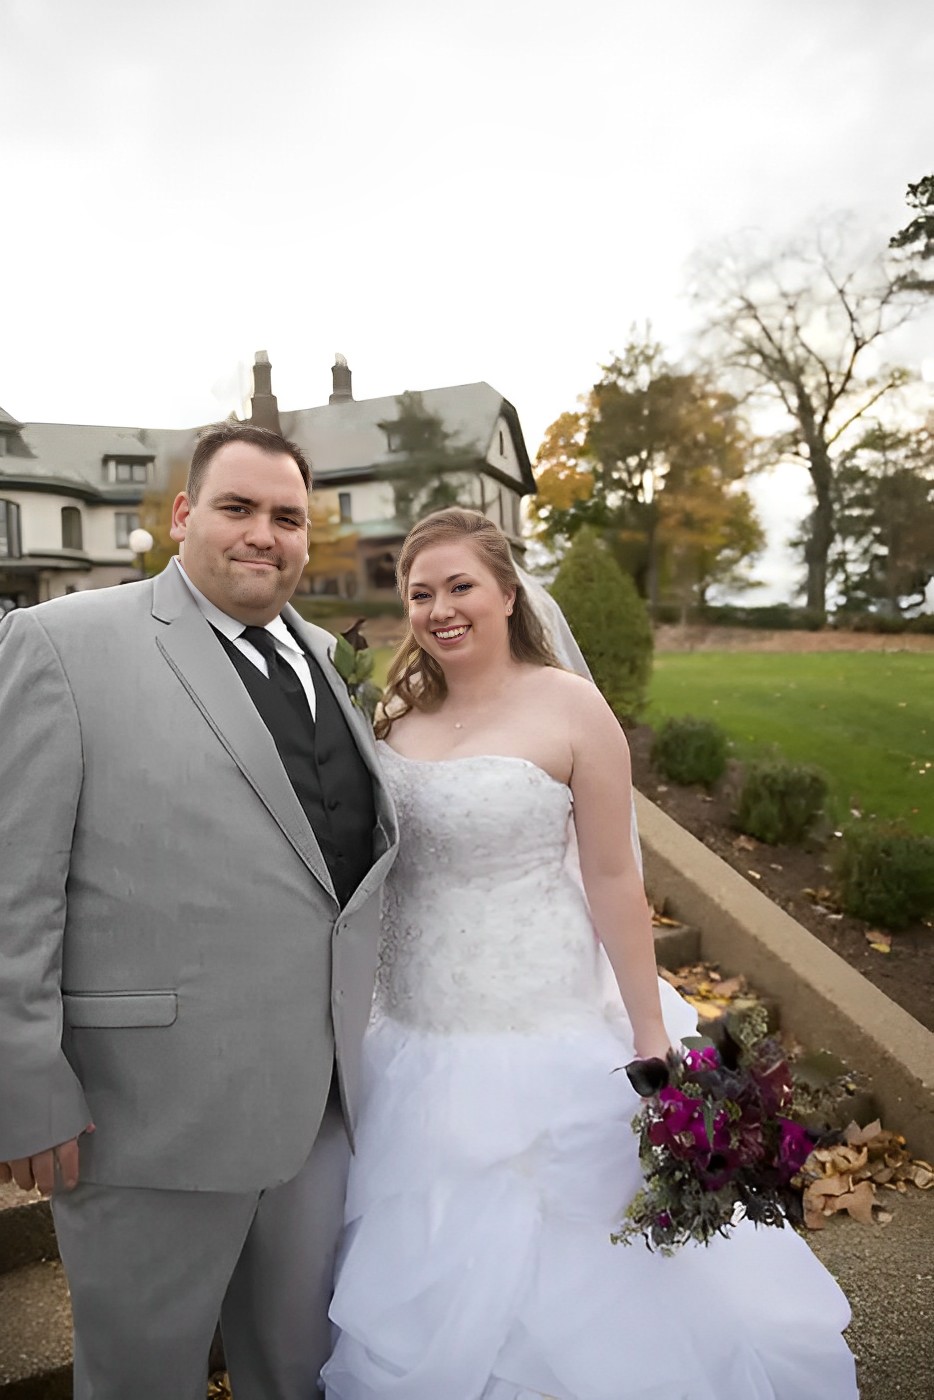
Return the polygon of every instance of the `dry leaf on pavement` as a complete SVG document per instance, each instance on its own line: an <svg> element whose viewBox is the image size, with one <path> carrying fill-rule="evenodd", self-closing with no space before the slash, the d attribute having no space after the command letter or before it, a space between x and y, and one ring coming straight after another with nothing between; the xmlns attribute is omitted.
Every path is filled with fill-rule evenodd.
<svg viewBox="0 0 934 1400"><path fill-rule="evenodd" d="M878 1186L904 1194L912 1184L924 1191L934 1186L934 1168L930 1163L912 1158L901 1135L884 1130L878 1119L863 1127L851 1122L843 1134L843 1141L815 1149L810 1155L797 1179L802 1188L805 1223L808 1228L822 1228L831 1216L844 1211L861 1223L888 1223L892 1215L882 1209L876 1195Z"/></svg>

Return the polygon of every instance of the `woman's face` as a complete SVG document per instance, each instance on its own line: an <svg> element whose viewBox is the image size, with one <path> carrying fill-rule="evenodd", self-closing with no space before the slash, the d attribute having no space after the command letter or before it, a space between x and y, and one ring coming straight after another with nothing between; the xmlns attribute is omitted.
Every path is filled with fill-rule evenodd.
<svg viewBox="0 0 934 1400"><path fill-rule="evenodd" d="M407 590L408 616L415 639L424 650L446 669L508 650L508 618L515 603L515 588L504 591L478 552L466 541L454 540L423 548L416 556L411 568Z"/></svg>

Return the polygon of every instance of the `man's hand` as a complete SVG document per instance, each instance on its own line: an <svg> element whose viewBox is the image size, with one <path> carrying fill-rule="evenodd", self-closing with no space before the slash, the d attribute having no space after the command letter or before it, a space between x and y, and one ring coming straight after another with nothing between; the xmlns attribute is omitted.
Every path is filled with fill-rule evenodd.
<svg viewBox="0 0 934 1400"><path fill-rule="evenodd" d="M0 1163L0 1183L14 1181L24 1192L38 1188L42 1196L51 1196L53 1188L70 1192L77 1185L79 1173L79 1148L77 1139L71 1139L52 1148L23 1159L16 1159L8 1163ZM94 1125L89 1125L86 1132L94 1132Z"/></svg>

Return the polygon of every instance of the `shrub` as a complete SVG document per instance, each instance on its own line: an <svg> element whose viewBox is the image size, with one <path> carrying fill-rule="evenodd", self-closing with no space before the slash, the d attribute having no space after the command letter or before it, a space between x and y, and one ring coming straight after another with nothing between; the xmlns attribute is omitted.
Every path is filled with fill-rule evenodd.
<svg viewBox="0 0 934 1400"><path fill-rule="evenodd" d="M846 630L862 633L896 634L904 632L908 626L908 620L899 615L883 613L863 612L841 615L841 621L846 618L844 626Z"/></svg>
<svg viewBox="0 0 934 1400"><path fill-rule="evenodd" d="M825 614L819 610L779 603L767 605L746 607L732 604L714 605L706 604L701 607L695 620L714 626L741 627L768 630L822 630L826 624Z"/></svg>
<svg viewBox="0 0 934 1400"><path fill-rule="evenodd" d="M906 630L913 633L930 634L934 634L934 613L918 614L908 622Z"/></svg>
<svg viewBox="0 0 934 1400"><path fill-rule="evenodd" d="M597 684L619 719L636 717L646 703L652 664L653 638L649 616L631 578L625 574L591 529L584 527L578 532L562 561L551 591L564 613Z"/></svg>
<svg viewBox="0 0 934 1400"><path fill-rule="evenodd" d="M793 765L780 760L753 762L747 770L740 794L736 823L740 830L768 844L799 844L806 838L821 816L828 791L827 780L819 770L805 765Z"/></svg>
<svg viewBox="0 0 934 1400"><path fill-rule="evenodd" d="M910 833L895 827L866 827L850 827L845 833L837 864L837 874L841 904L845 911L857 917L895 931L934 913L934 838Z"/></svg>
<svg viewBox="0 0 934 1400"><path fill-rule="evenodd" d="M710 789L726 770L728 743L726 732L712 721L687 716L682 718L667 720L654 739L651 755L652 761L664 776L674 782L682 785L701 784Z"/></svg>
<svg viewBox="0 0 934 1400"><path fill-rule="evenodd" d="M332 618L363 617L367 618L386 617L396 617L401 618L405 615L399 598L388 599L342 598L331 595L293 595L291 603L305 620L320 622Z"/></svg>

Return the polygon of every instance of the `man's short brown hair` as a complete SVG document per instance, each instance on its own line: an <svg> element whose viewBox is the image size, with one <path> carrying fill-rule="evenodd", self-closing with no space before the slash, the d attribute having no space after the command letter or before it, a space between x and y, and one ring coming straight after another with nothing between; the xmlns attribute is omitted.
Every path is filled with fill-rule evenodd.
<svg viewBox="0 0 934 1400"><path fill-rule="evenodd" d="M285 454L292 457L299 469L307 490L311 491L311 468L301 449L277 432L248 423L225 422L207 427L200 435L191 460L186 483L186 492L189 502L194 503L200 490L209 463L221 448L230 442L243 442L253 445L270 454Z"/></svg>

